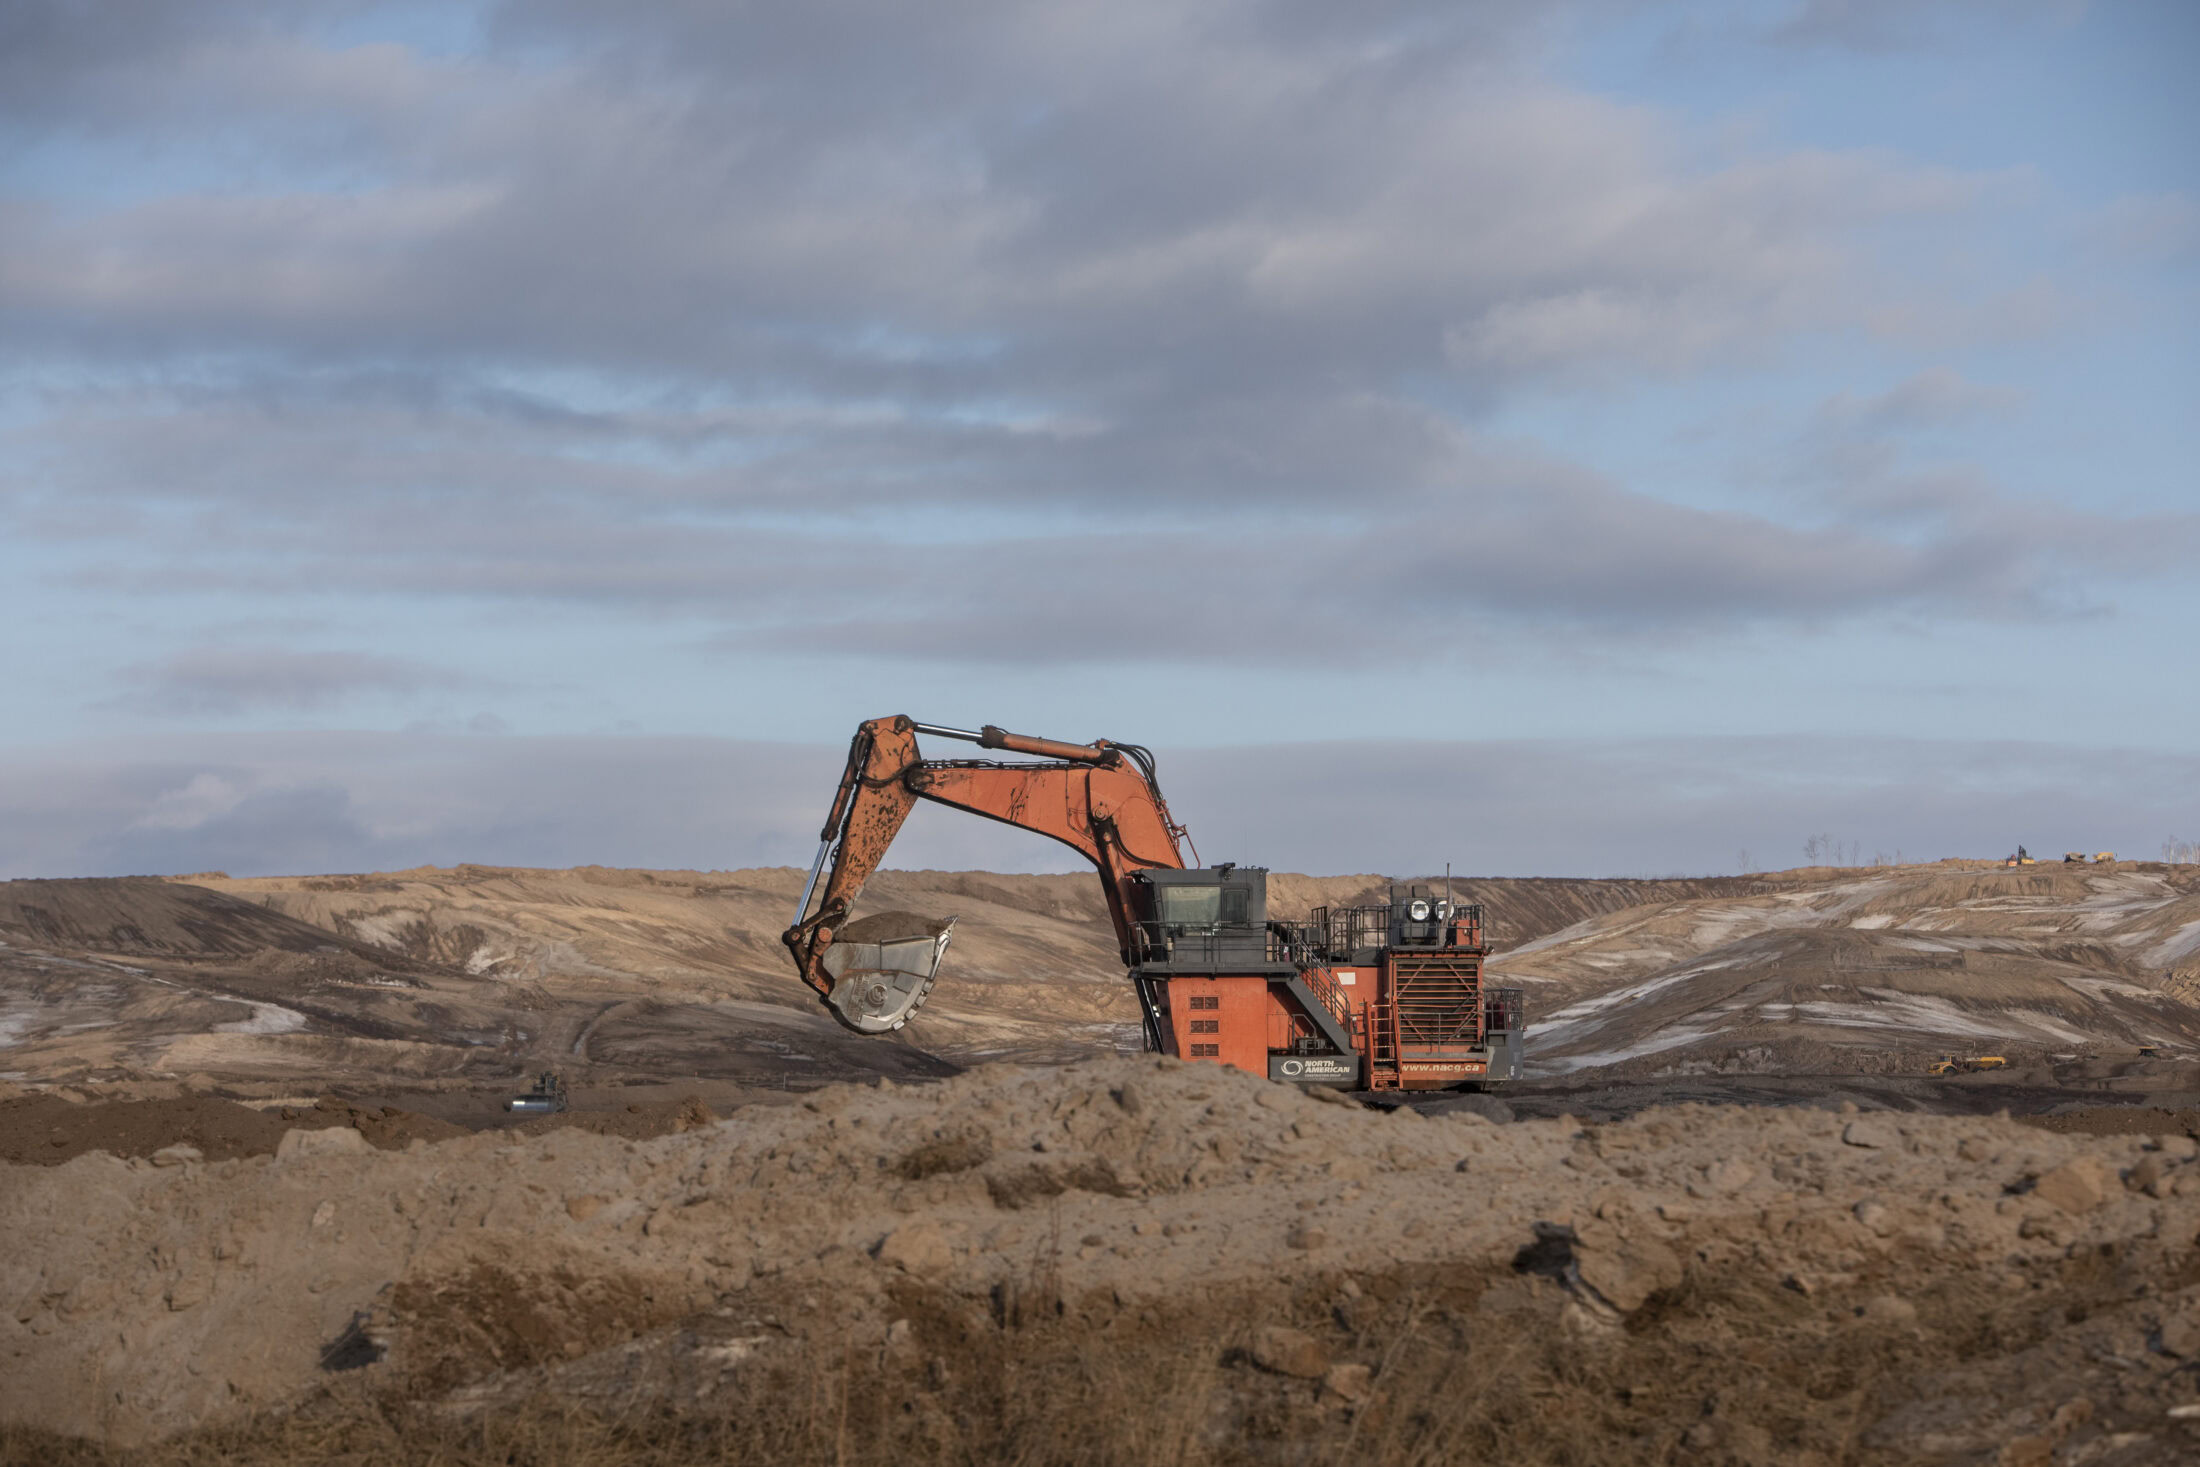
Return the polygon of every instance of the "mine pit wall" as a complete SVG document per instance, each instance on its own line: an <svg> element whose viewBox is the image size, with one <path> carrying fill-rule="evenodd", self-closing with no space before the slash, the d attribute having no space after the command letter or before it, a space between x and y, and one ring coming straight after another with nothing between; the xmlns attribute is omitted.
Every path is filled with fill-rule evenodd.
<svg viewBox="0 0 2200 1467"><path fill-rule="evenodd" d="M994 1067L920 1089L838 1086L803 1102L640 1143L579 1133L476 1135L382 1153L344 1130L287 1140L278 1155L208 1163L178 1152L130 1162L95 1153L53 1168L0 1168L0 1421L131 1443L292 1404L329 1380L331 1359L414 1398L526 1376L538 1389L678 1320L769 1306L779 1322L763 1353L832 1341L885 1348L912 1289L985 1315L1036 1284L1105 1314L1245 1289L1275 1300L1346 1277L1404 1270L1495 1281L1526 1267L1583 1331L1626 1320L1699 1276L1746 1280L1807 1297L1878 1280L1883 1293L1962 1276L1982 1289L2025 1288L2024 1271L2114 1253L2161 1281L2189 1273L2200 1217L2200 1149L2184 1138L2061 1136L1996 1119L1677 1106L1607 1126L1384 1114L1219 1068L1149 1057L1040 1069ZM524 1300L525 1330L496 1322Z"/></svg>

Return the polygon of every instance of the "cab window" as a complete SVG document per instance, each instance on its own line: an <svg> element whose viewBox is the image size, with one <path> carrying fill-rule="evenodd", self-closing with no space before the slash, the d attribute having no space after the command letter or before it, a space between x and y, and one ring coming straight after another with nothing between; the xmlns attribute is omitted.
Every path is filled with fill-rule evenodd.
<svg viewBox="0 0 2200 1467"><path fill-rule="evenodd" d="M1159 887L1161 921L1169 926L1190 927L1206 927L1215 925L1221 918L1221 889L1214 886L1171 885Z"/></svg>

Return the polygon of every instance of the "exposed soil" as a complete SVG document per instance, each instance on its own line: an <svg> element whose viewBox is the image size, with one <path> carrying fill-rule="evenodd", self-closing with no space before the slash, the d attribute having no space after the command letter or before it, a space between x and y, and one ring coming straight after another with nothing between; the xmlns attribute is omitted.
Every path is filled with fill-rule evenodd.
<svg viewBox="0 0 2200 1467"><path fill-rule="evenodd" d="M0 881L0 931L42 945L119 955L252 958L276 952L304 956L340 954L364 960L372 969L411 972L424 966L415 957L355 940L226 893L154 877Z"/></svg>
<svg viewBox="0 0 2200 1467"><path fill-rule="evenodd" d="M634 1140L677 1134L713 1123L718 1117L701 1097L629 1103L543 1115L475 1114L473 1126L393 1106L360 1105L331 1097L310 1104L255 1107L217 1098L185 1097L164 1100L71 1102L47 1094L0 1099L0 1161L22 1165L55 1166L92 1151L126 1158L153 1157L167 1148L188 1145L208 1161L274 1154L286 1131L343 1127L358 1131L369 1145L389 1151L495 1128L531 1135L566 1129Z"/></svg>
<svg viewBox="0 0 2200 1467"><path fill-rule="evenodd" d="M1429 1462L2107 1462L2163 1461L2196 1444L2177 1407L2200 1395L2200 1145L2185 1137L2066 1135L1998 1119L1792 1108L1668 1107L1609 1124L1378 1112L1208 1067L1151 1059L1044 1069L993 1067L928 1087L838 1087L642 1142L566 1129L467 1135L396 1152L359 1145L163 1166L96 1156L4 1173L0 1218L0 1408L12 1461L433 1460L448 1462Z"/></svg>
<svg viewBox="0 0 2200 1467"><path fill-rule="evenodd" d="M0 1099L0 1161L25 1165L56 1165L95 1150L122 1157L150 1157L169 1146L195 1146L206 1160L273 1154L286 1130L346 1126L383 1150L483 1131L507 1130L533 1135L566 1128L638 1140L696 1130L745 1105L793 1103L795 1095L714 1088L716 1104L695 1093L625 1100L621 1091L585 1093L576 1108L550 1115L515 1115L503 1109L506 1091L415 1097L431 1111L332 1097L286 1105L250 1105L201 1095L152 1100L67 1100L43 1093ZM2200 1136L2200 1107L2129 1104L2075 1107L2065 1089L2012 1084L1911 1081L1873 1084L1868 1076L1754 1077L1722 1084L1620 1085L1598 1092L1585 1087L1517 1086L1492 1095L1445 1093L1365 1099L1379 1110L1405 1105L1432 1116L1465 1113L1500 1121L1567 1116L1598 1122L1616 1121L1654 1107L1695 1102L1836 1109L1843 1104L1947 1115L2011 1115L2025 1124L2070 1135ZM942 1144L943 1154L960 1155L952 1141Z"/></svg>
<svg viewBox="0 0 2200 1467"><path fill-rule="evenodd" d="M1565 1115L1601 1121L1618 1120L1650 1108L1686 1103L1831 1109L1847 1103L1870 1109L1950 1115L1988 1116L2003 1112L2021 1117L2096 1106L2106 1112L2147 1105L2180 1109L2200 1107L2200 1090L2188 1063L2150 1062L2134 1066L2111 1085L2085 1076L2082 1063L1945 1078L1916 1073L1878 1074L1832 1071L1743 1075L1681 1075L1642 1079L1610 1078L1525 1081L1498 1087L1493 1096L1478 1098L1443 1092L1384 1099L1384 1103L1406 1103L1432 1113L1495 1102L1519 1117L1552 1118Z"/></svg>
<svg viewBox="0 0 2200 1467"><path fill-rule="evenodd" d="M2156 1106L2134 1106L2091 1107L2023 1117L2025 1123L2062 1134L2083 1135L2200 1136L2200 1109L2168 1109Z"/></svg>
<svg viewBox="0 0 2200 1467"><path fill-rule="evenodd" d="M1835 1295L1694 1271L1618 1328L1582 1329L1565 1285L1529 1271L1403 1267L1313 1278L1296 1287L1219 1289L1133 1313L1079 1301L1019 1314L913 1285L894 1290L888 1344L837 1352L738 1309L653 1327L649 1301L630 1291L585 1294L586 1280L478 1274L429 1302L430 1311L465 1301L452 1320L472 1359L555 1367L574 1323L648 1342L624 1353L623 1391L592 1361L558 1369L565 1395L542 1393L494 1407L410 1405L379 1383L339 1374L304 1408L132 1450L0 1427L0 1463L62 1467L132 1464L433 1461L444 1466L1003 1462L1104 1467L1153 1462L1242 1467L1329 1462L1419 1467L1463 1461L1516 1464L1743 1463L2083 1462L2122 1467L2189 1459L2200 1433L2165 1413L2180 1397L2175 1357L2146 1354L2128 1372L2050 1353L2082 1335L2047 1319L2131 1313L2127 1269L2084 1264L2035 1269L2014 1286L1981 1290L1961 1280L1927 1281L1897 1309L1879 1279ZM1991 1370L2014 1356L2039 1402L2005 1413L1983 1432L1952 1429L1931 1391L1972 1380L1948 1364L1968 1358ZM2182 1324L2200 1303L2187 1288L2142 1317ZM743 1306L783 1306L759 1288ZM660 1394L637 1402L640 1378Z"/></svg>
<svg viewBox="0 0 2200 1467"><path fill-rule="evenodd" d="M94 1150L127 1157L148 1157L165 1148L181 1145L196 1148L205 1159L216 1161L257 1154L272 1154L287 1129L344 1124L344 1120L331 1112L311 1112L294 1120L229 1101L209 1098L82 1104L42 1095L0 1100L0 1160L16 1164L57 1165Z"/></svg>
<svg viewBox="0 0 2200 1467"><path fill-rule="evenodd" d="M777 935L802 887L793 868L711 873L456 867L370 876L0 883L0 1079L110 1083L201 1076L295 1089L499 1086L551 1067L582 1085L671 1077L790 1088L874 1075L936 1079L983 1060L1060 1061L1139 1048L1137 1014L1092 877L884 871L873 879L850 930L919 929L960 916L940 982L916 1023L888 1040L848 1034L797 981ZM2122 1065L2200 1052L2200 869L2145 863L2013 870L1947 861L1932 866L1663 881L1455 880L1454 896L1483 902L1499 952L1491 971L1528 991L1530 1073L1546 1082L1651 1083L1842 1073L1919 1078L1940 1055L1999 1054L2049 1087L2094 1080L2113 1090ZM1272 874L1275 915L1379 898L1387 883L1369 876L1319 878Z"/></svg>

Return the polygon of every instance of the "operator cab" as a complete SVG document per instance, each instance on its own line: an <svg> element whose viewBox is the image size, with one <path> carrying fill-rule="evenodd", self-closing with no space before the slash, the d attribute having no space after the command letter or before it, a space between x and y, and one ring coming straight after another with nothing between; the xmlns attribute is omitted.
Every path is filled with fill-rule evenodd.
<svg viewBox="0 0 2200 1467"><path fill-rule="evenodd" d="M1130 881L1136 948L1133 958L1136 965L1165 971L1246 973L1289 964L1272 964L1267 920L1266 869L1226 863L1215 867L1180 869L1157 868L1136 873Z"/></svg>

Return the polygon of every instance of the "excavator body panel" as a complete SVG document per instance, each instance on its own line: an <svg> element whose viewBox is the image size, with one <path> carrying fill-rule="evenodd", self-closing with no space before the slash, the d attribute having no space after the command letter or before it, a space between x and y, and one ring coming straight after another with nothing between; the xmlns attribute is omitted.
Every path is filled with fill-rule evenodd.
<svg viewBox="0 0 2200 1467"><path fill-rule="evenodd" d="M1208 1060L1255 1073L1265 1073L1275 1015L1268 979L1262 975L1217 975L1165 977L1164 988L1169 1052L1181 1058Z"/></svg>
<svg viewBox="0 0 2200 1467"><path fill-rule="evenodd" d="M1148 1045L1186 1059L1211 1061L1292 1083L1416 1090L1502 1082L1520 1075L1524 1018L1520 990L1486 988L1480 909L1435 897L1422 888L1397 889L1387 904L1317 912L1305 924L1267 920L1265 870L1228 866L1140 872L1132 879L1134 978L1148 1012Z"/></svg>

